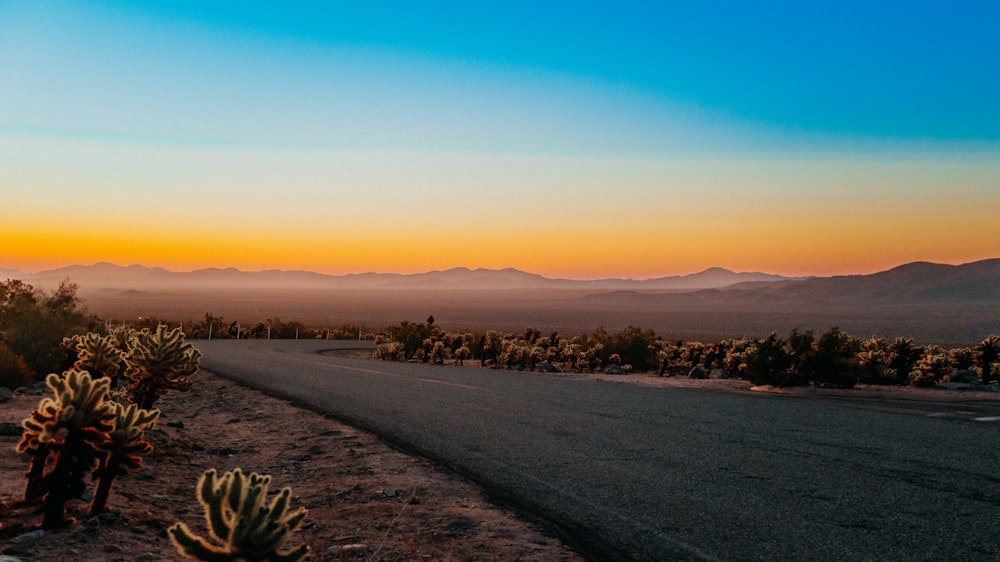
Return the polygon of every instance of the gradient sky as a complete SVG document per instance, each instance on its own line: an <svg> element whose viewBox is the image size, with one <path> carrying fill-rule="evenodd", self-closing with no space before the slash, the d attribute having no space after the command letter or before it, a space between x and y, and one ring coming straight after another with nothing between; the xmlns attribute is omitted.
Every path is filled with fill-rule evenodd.
<svg viewBox="0 0 1000 562"><path fill-rule="evenodd" d="M932 2L511 2L485 6L467 2L24 2L0 0L0 267L31 271L101 261L188 270L211 266L247 269L304 269L330 273L423 271L453 267L517 268L556 277L653 277L694 272L713 266L788 274L868 273L915 260L958 263L1000 256L1000 4L991 0Z"/></svg>

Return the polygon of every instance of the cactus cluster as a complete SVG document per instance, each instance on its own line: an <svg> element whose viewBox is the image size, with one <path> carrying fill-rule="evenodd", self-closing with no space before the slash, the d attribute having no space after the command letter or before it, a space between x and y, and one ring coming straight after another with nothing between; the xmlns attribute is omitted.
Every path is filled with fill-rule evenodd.
<svg viewBox="0 0 1000 562"><path fill-rule="evenodd" d="M129 344L129 350L124 360L127 367L126 376L132 381L129 388L134 402L144 409L149 409L161 395L170 390L186 391L191 388L190 377L198 371L201 354L190 343L186 342L184 334L179 328L170 330L164 325L159 325L155 332L144 330L135 334Z"/></svg>
<svg viewBox="0 0 1000 562"><path fill-rule="evenodd" d="M178 522L168 530L172 542L180 553L192 559L207 562L296 562L305 558L310 550L307 545L301 545L293 549L282 549L288 538L300 525L307 512L303 507L289 513L291 488L284 488L267 504L267 494L270 477L251 472L248 477L238 468L219 477L214 469L206 471L197 483L198 498L205 510L205 516L211 537L220 544L216 545L194 534L184 523Z"/></svg>
<svg viewBox="0 0 1000 562"><path fill-rule="evenodd" d="M25 500L44 498L43 528L54 528L64 524L64 509L67 501L81 496L86 487L84 477L99 465L102 455L102 446L114 425L115 413L111 403L106 401L110 380L106 378L93 379L86 371L69 370L63 376L49 374L45 383L54 391L55 399L47 398L42 399L37 410L22 422L24 431L16 451L30 453L33 457L26 478ZM54 461L48 469L49 454L54 454Z"/></svg>

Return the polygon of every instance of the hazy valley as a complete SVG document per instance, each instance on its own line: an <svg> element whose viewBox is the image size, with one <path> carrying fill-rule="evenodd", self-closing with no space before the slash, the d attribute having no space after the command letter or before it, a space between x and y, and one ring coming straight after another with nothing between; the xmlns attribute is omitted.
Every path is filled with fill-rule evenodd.
<svg viewBox="0 0 1000 562"><path fill-rule="evenodd" d="M823 330L835 325L856 336L912 337L921 342L968 346L1000 331L1000 258L956 266L925 263L909 264L876 274L814 278L789 278L761 273L737 273L717 268L691 275L645 280L612 279L591 281L552 279L515 270L470 270L462 268L411 275L383 274L329 275L280 271L244 272L232 269L210 269L181 273L140 266L121 267L109 264L78 266L30 274L0 270L0 277L14 277L48 290L66 278L79 285L79 295L90 312L107 319L124 320L153 316L170 321L200 320L207 313L248 324L276 317L322 328L354 323L376 329L405 320L421 321L431 315L446 329L479 331L492 328L517 331L528 327L571 334L603 327L612 332L633 325L651 329L667 338L711 340L777 332L782 335L793 328Z"/></svg>

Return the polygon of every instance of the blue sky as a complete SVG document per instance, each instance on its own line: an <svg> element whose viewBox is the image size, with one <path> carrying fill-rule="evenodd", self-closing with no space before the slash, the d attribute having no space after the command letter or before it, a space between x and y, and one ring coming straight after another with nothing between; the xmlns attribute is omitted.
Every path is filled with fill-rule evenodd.
<svg viewBox="0 0 1000 562"><path fill-rule="evenodd" d="M135 249L107 257L192 268L229 255L236 266L357 270L420 270L451 266L518 267L567 276L658 275L717 265L798 273L880 268L911 259L958 261L990 256L985 241L1000 232L958 225L960 216L984 226L983 210L998 201L997 155L1000 151L1000 34L1000 4L993 2L507 2L490 5L454 2L0 2L0 146L11 158L0 179L9 195L7 245L28 248L7 260L27 269L100 257L119 233L86 232L101 252L39 254L47 240L23 225L25 216L71 217L81 203L67 201L73 193L92 192L109 213L135 225L232 216L226 232L244 231L273 215L270 240L284 231L358 241L335 227L322 228L325 217L366 233L390 232L382 245L363 246L370 256L296 253L298 262L280 259L284 249L259 259L226 245L184 263L181 248L160 256L151 250L162 240L137 231ZM561 262L512 242L508 251L478 252L489 237L475 227L504 233L540 227L540 235L586 240ZM833 223L854 221L836 195L868 196L885 223L855 232L848 249L823 255ZM392 260L392 238L417 227L413 209L442 229L428 244L462 238L462 251L406 249L411 259ZM627 259L607 259L608 250L640 236L675 240L682 228L694 240L709 240L700 252L657 250L647 241ZM913 217L930 212L952 213L934 239L893 238L914 231ZM812 222L803 243L763 253L733 239L739 231L768 245ZM716 237L682 216L724 217L733 250ZM606 234L595 208L625 223L622 234ZM241 195L277 192L286 196L246 202ZM912 210L899 213L898 200L915 197ZM548 211L523 211L533 199L544 203ZM775 202L751 217L740 209ZM479 209L482 198L492 198L494 211ZM549 219L562 210L580 220Z"/></svg>

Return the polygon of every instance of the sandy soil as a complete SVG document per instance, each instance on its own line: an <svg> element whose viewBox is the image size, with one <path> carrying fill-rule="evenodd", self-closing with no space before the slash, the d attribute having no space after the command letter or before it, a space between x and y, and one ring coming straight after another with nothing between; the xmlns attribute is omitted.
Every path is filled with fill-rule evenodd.
<svg viewBox="0 0 1000 562"><path fill-rule="evenodd" d="M70 502L69 513L77 520L68 527L31 538L40 521L36 505L19 504L28 460L13 450L20 435L0 435L0 510L0 553L40 561L138 561L183 560L170 543L164 530L181 520L199 534L207 536L201 507L197 504L194 487L200 475L209 468L227 471L236 468L272 475L272 493L287 485L293 488L292 508L303 506L310 511L289 546L305 543L312 549L310 560L503 560L576 561L582 559L536 526L488 502L480 489L429 462L395 451L373 436L212 375L199 372L192 392L169 394L158 402L162 418L148 436L155 446L140 471L117 479L110 498L109 512L96 518L86 516L85 502ZM18 423L36 407L41 395L24 395L0 405L0 422Z"/></svg>

